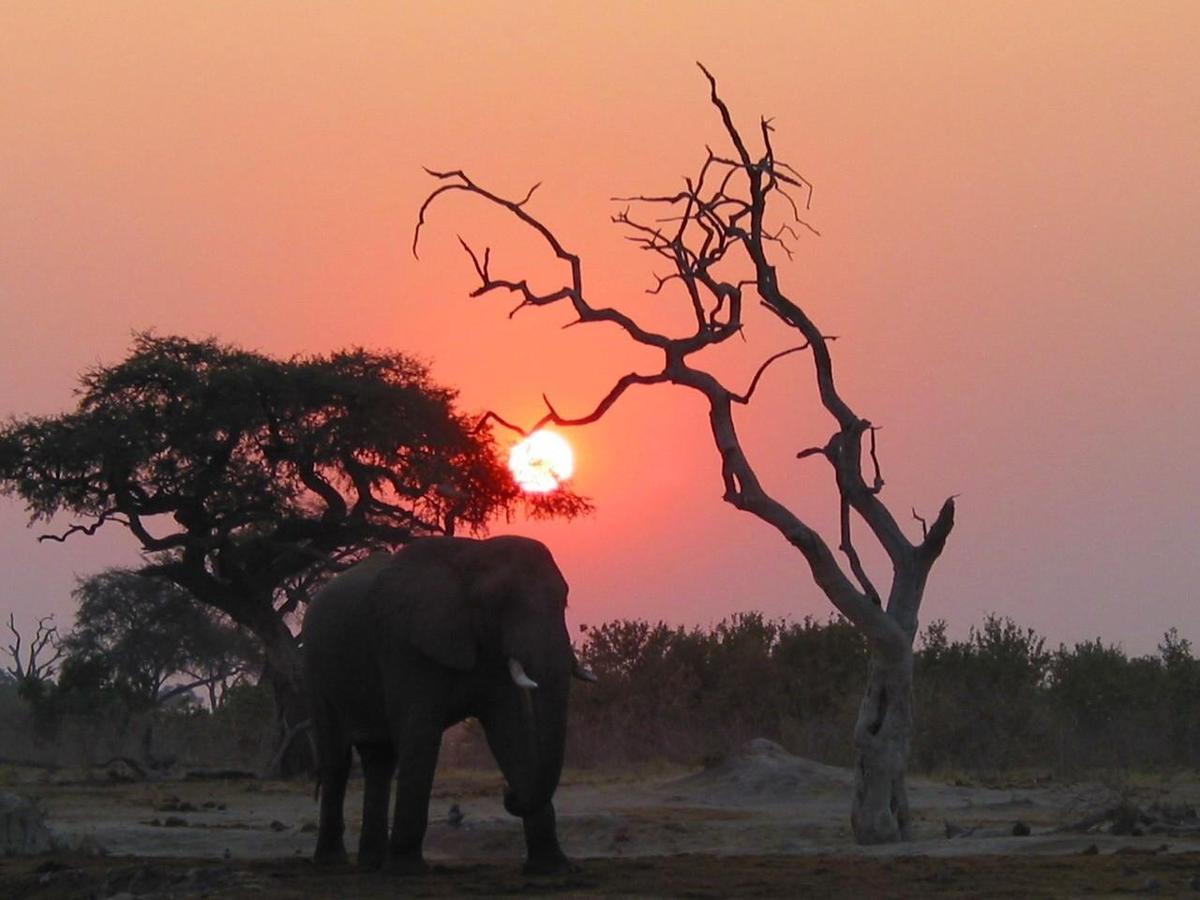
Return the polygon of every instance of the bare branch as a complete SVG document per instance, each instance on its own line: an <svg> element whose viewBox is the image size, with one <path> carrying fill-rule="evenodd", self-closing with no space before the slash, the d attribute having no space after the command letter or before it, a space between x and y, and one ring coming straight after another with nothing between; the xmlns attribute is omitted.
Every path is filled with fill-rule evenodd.
<svg viewBox="0 0 1200 900"><path fill-rule="evenodd" d="M632 202L651 203L674 204L688 201L692 196L690 191L682 191L673 195L661 195L657 196L649 195L640 195L616 196L609 198L613 202L634 203Z"/></svg>
<svg viewBox="0 0 1200 900"><path fill-rule="evenodd" d="M882 489L884 485L884 481L881 474L880 464L877 455L876 438L875 436L880 427L875 426L869 426L868 430L870 435L869 450L869 454L873 464L874 470L874 476L871 489L872 493L878 494Z"/></svg>
<svg viewBox="0 0 1200 900"><path fill-rule="evenodd" d="M23 679L25 674L20 655L22 640L21 636L15 625L14 614L10 612L8 623L8 627L15 639L15 643L9 645L7 649L13 659L15 668L8 670L18 679Z"/></svg>
<svg viewBox="0 0 1200 900"><path fill-rule="evenodd" d="M925 519L919 515L914 507L912 510L912 518L921 524L923 538L928 538L928 525Z"/></svg>
<svg viewBox="0 0 1200 900"><path fill-rule="evenodd" d="M488 281L488 268L490 257L490 247L485 248L483 261L481 262L472 249L462 237L463 236L457 235L459 242L470 258L474 268L482 283L486 284Z"/></svg>
<svg viewBox="0 0 1200 900"><path fill-rule="evenodd" d="M475 432L482 430L490 421L494 421L506 428L519 434L524 437L528 437L530 433L523 428L508 421L492 411L487 411L473 430Z"/></svg>
<svg viewBox="0 0 1200 900"><path fill-rule="evenodd" d="M876 606L881 606L881 600L878 592L869 578L853 545L852 541L849 503L843 496L840 507L841 539L839 549L846 555L852 571L864 592Z"/></svg>
<svg viewBox="0 0 1200 900"><path fill-rule="evenodd" d="M759 368L754 375L746 392L742 395L732 394L729 396L733 401L744 405L748 404L763 374L772 363L783 357L809 348L810 344L806 341L804 344L781 351L768 358Z"/></svg>
<svg viewBox="0 0 1200 900"><path fill-rule="evenodd" d="M677 271L666 276L662 276L652 273L652 277L656 279L657 285L653 288L647 288L646 293L654 295L660 294L664 286L671 280L678 279L682 277Z"/></svg>
<svg viewBox="0 0 1200 900"><path fill-rule="evenodd" d="M916 550L917 557L927 566L931 566L941 554L950 533L954 526L955 512L955 500L958 495L952 495L944 503L922 544Z"/></svg>
<svg viewBox="0 0 1200 900"><path fill-rule="evenodd" d="M530 188L524 198L515 204L519 207L523 207L532 197L535 191L541 186L541 182L537 182Z"/></svg>
<svg viewBox="0 0 1200 900"><path fill-rule="evenodd" d="M550 423L566 427L581 426L597 421L616 401L632 385L648 385L664 383L670 380L666 372L649 375L643 375L636 373L630 373L620 378L609 392L590 413L578 418L565 418L559 415L544 394L543 398L549 411L535 426L534 430Z"/></svg>
<svg viewBox="0 0 1200 900"><path fill-rule="evenodd" d="M671 379L665 372L651 375L632 373L622 376L591 412L579 418L569 418L561 416L553 406L546 395L542 397L549 411L527 430L508 421L492 411L487 412L477 425L475 430L479 430L490 421L494 421L506 428L524 436L532 434L549 424L553 424L563 427L574 427L593 423L602 417L629 387L636 385L647 385L665 383Z"/></svg>
<svg viewBox="0 0 1200 900"><path fill-rule="evenodd" d="M94 522L86 525L74 524L61 534L40 534L37 539L39 543L45 541L64 542L74 534L81 533L87 536L92 536L105 524L110 521L128 525L128 521L120 516L117 509L110 509L101 512Z"/></svg>
<svg viewBox="0 0 1200 900"><path fill-rule="evenodd" d="M428 196L419 209L417 225L414 230L414 235L412 245L412 251L414 258L419 258L418 248L421 230L425 224L427 211L435 199L442 194L455 190L466 190L465 185L447 184L438 188ZM446 179L458 175L465 179L461 172L449 172L445 173L437 172L426 167L425 171L432 176L441 179Z"/></svg>
<svg viewBox="0 0 1200 900"><path fill-rule="evenodd" d="M810 210L813 190L813 185L793 167L786 163L781 161L775 161L775 166L784 170L793 176L797 185L807 189L807 194L805 204L805 209Z"/></svg>
<svg viewBox="0 0 1200 900"><path fill-rule="evenodd" d="M872 430L871 423L864 419L856 419L833 435L828 446L830 458L834 465L839 492L851 505L871 530L897 569L906 568L910 563L913 547L891 513L877 496L883 481L877 472L873 485L867 485L862 476L862 435Z"/></svg>
<svg viewBox="0 0 1200 900"><path fill-rule="evenodd" d="M697 64L709 82L711 91L710 98L712 103L719 111L727 132L737 151L743 167L748 170L754 167L751 158L743 141L733 122L729 109L718 94L716 80L703 64L697 62Z"/></svg>
<svg viewBox="0 0 1200 900"><path fill-rule="evenodd" d="M59 640L57 626L53 624L53 615L43 616L38 621L35 633L26 650L24 662L21 657L22 637L15 625L14 614L10 612L7 625L14 638L14 642L8 645L7 650L14 663L6 670L19 681L43 681L52 677L56 669L56 664L63 656L65 651ZM48 646L54 652L48 659L39 659Z"/></svg>
<svg viewBox="0 0 1200 900"><path fill-rule="evenodd" d="M505 281L486 278L471 296L479 296L495 289L505 289L520 293L523 299L517 310L527 305L548 305L560 300L570 300L580 320L591 322L607 321L619 325L636 341L651 346L666 348L671 342L670 338L644 329L630 317L610 307L593 307L585 300L582 284L582 270L579 256L568 251L546 225L527 211L520 203L505 199L475 184L462 170L440 171L425 169L431 176L445 183L436 188L421 205L414 234L413 249L416 254L420 236L429 208L437 198L451 191L462 191L479 197L506 210L541 237L558 259L568 264L571 272L570 284L557 291L543 295L534 294L525 281Z"/></svg>

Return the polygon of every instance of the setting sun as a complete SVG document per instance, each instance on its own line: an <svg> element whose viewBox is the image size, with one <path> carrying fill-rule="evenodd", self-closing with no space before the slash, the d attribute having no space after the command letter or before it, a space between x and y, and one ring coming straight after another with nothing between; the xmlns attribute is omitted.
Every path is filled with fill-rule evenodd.
<svg viewBox="0 0 1200 900"><path fill-rule="evenodd" d="M573 452L568 442L559 434L543 430L534 433L514 446L509 455L509 467L521 488L527 492L545 493L555 490L564 481L570 478L574 470Z"/></svg>

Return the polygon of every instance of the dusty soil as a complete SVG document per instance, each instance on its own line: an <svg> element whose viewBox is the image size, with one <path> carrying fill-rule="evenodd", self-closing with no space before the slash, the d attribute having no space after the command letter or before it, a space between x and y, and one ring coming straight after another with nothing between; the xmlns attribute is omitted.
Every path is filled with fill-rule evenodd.
<svg viewBox="0 0 1200 900"><path fill-rule="evenodd" d="M742 754L703 772L567 773L556 799L562 844L580 866L575 874L548 878L523 877L521 825L502 811L500 778L489 773L451 772L438 777L425 852L435 870L422 878L403 879L345 869L314 870L307 860L315 840L316 807L310 785L220 780L115 784L30 776L6 789L37 797L64 849L47 856L0 859L0 897L267 897L497 896L529 892L568 897L774 897L797 896L926 897L959 896L1034 897L1102 896L1144 891L1159 896L1200 896L1200 780L1194 774L1131 784L1062 784L1030 780L995 787L914 779L911 788L917 838L908 844L860 849L850 839L847 810L850 778L848 772L799 759L760 741ZM347 821L356 821L362 785L351 785Z"/></svg>

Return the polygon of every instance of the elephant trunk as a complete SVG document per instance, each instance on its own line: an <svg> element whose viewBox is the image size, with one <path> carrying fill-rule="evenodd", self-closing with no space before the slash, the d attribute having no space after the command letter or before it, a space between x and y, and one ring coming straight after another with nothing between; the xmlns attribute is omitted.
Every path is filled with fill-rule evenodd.
<svg viewBox="0 0 1200 900"><path fill-rule="evenodd" d="M523 776L510 779L510 788L505 792L504 805L509 814L523 817L533 814L550 802L557 788L562 768L565 745L565 700L552 697L556 690L547 684L536 690L521 689L521 727L523 739L528 754L525 758L529 765L524 767ZM558 689L565 691L567 685L563 684Z"/></svg>

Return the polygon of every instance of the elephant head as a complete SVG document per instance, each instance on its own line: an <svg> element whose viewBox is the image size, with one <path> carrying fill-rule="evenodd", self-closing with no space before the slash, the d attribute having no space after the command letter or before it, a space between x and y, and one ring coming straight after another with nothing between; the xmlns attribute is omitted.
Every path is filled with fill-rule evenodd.
<svg viewBox="0 0 1200 900"><path fill-rule="evenodd" d="M562 765L570 677L593 678L575 659L565 622L568 586L547 548L537 541L508 535L484 541L442 538L412 543L377 575L373 591L395 616L393 638L442 666L471 677L482 700L469 712L482 722L490 747L509 783L504 803L511 814L525 816L544 806L555 793Z"/></svg>

